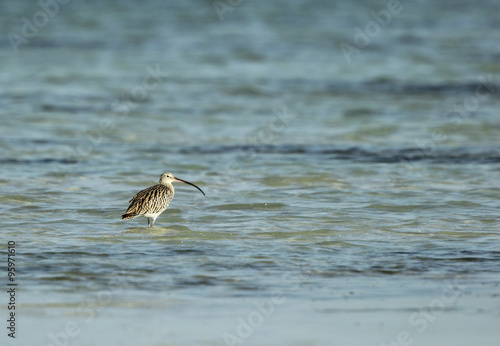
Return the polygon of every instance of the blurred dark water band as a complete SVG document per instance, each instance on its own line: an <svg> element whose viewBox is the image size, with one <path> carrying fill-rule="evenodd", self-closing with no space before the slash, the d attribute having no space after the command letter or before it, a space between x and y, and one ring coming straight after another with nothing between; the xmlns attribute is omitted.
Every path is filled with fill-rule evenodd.
<svg viewBox="0 0 500 346"><path fill-rule="evenodd" d="M413 147L403 148L374 148L352 147L344 148L325 145L285 145L213 145L182 147L172 147L167 150L163 148L145 148L137 150L152 153L158 152L173 153L185 155L204 155L239 154L253 158L253 154L264 155L281 155L281 159L301 160L301 157L315 158L331 160L344 160L353 162L378 163L424 162L438 164L448 163L453 164L493 164L500 163L500 150L493 148L438 148L434 149ZM29 159L5 158L0 159L0 165L29 165L52 164L75 164L82 161L75 157L71 158L44 157Z"/></svg>
<svg viewBox="0 0 500 346"><path fill-rule="evenodd" d="M369 148L357 147L341 148L333 146L323 145L288 145L220 145L198 146L174 149L183 154L215 154L240 152L243 154L248 153L269 154L320 156L318 157L336 160L346 160L362 162L381 163L396 163L404 161L426 161L434 163L500 163L500 150L493 148L444 148L434 149L413 147L407 148Z"/></svg>

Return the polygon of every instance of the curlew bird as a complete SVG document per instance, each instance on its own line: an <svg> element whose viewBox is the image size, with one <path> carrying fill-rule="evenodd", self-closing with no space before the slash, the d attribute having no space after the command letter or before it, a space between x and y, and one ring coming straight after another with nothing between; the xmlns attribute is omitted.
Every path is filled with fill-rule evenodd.
<svg viewBox="0 0 500 346"><path fill-rule="evenodd" d="M152 227L160 214L167 209L174 196L175 190L172 184L175 181L182 182L195 187L204 195L206 194L196 185L187 181L177 178L170 172L165 172L160 177L159 184L147 188L137 193L129 202L129 206L126 212L122 215L122 219L128 220L140 216L148 218L148 227ZM150 220L151 217L152 223Z"/></svg>

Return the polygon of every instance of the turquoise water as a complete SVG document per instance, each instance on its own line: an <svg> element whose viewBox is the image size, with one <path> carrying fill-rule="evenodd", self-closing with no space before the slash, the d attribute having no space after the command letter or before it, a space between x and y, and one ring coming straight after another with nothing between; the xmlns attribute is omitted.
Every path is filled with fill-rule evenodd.
<svg viewBox="0 0 500 346"><path fill-rule="evenodd" d="M497 345L500 318L499 283L500 136L497 2L401 2L386 25L368 24L389 12L387 1L312 2L298 1L265 3L240 2L220 18L211 2L101 2L94 4L69 1L14 50L8 33L22 34L24 16L32 22L41 8L38 3L10 2L0 14L5 39L0 46L0 120L1 251L6 255L9 240L16 242L16 339L9 338L4 327L2 345L285 345ZM149 229L146 219L120 220L132 195L155 183L165 170L198 185L207 193L179 183L172 204ZM2 318L8 320L8 293L2 294ZM372 34L362 48L356 28ZM342 51L342 43L357 49L348 59Z"/></svg>

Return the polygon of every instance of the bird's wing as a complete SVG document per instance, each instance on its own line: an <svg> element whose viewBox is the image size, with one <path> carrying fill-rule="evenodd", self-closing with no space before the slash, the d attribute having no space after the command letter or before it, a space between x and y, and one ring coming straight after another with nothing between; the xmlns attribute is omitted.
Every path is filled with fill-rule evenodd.
<svg viewBox="0 0 500 346"><path fill-rule="evenodd" d="M129 202L130 205L134 204L142 200L148 196L153 191L156 189L157 189L157 185L155 185L148 188L142 190L135 195Z"/></svg>
<svg viewBox="0 0 500 346"><path fill-rule="evenodd" d="M168 188L160 184L145 189L139 192L130 200L128 209L127 209L126 213L136 213L137 215L141 215L147 212L158 212L165 209L168 205L174 195L168 190Z"/></svg>

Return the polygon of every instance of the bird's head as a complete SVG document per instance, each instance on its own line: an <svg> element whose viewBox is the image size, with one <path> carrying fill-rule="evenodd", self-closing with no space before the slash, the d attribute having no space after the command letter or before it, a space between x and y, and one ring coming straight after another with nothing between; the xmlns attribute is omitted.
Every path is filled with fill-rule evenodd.
<svg viewBox="0 0 500 346"><path fill-rule="evenodd" d="M196 188L204 195L206 195L205 194L199 187L194 184L179 178L176 178L173 174L169 172L166 172L162 174L160 178L160 184L164 185L168 185L175 181L182 182L186 184L190 185Z"/></svg>
<svg viewBox="0 0 500 346"><path fill-rule="evenodd" d="M172 182L177 180L172 173L168 172L164 172L160 177L160 184L167 184L172 183Z"/></svg>

